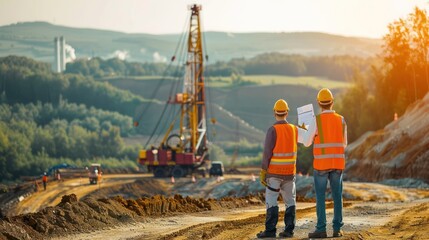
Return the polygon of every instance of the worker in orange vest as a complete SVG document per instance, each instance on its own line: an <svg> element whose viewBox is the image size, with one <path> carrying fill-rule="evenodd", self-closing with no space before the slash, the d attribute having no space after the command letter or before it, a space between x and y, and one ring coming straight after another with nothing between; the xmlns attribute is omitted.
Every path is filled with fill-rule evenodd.
<svg viewBox="0 0 429 240"><path fill-rule="evenodd" d="M345 148L347 145L347 126L343 116L339 115L333 109L334 98L330 89L324 88L319 91L317 96L317 100L322 111L316 118L316 130L313 149L314 159L313 163L314 173L314 184L316 195L317 224L315 231L308 234L309 238L327 238L326 225L325 195L328 179L330 184L331 192L334 204L333 231L333 237L340 237L344 235L341 229L343 225L342 212L342 205L343 173L345 166Z"/></svg>
<svg viewBox="0 0 429 240"><path fill-rule="evenodd" d="M47 174L45 171L44 174L42 178L43 186L44 186L44 190L46 190L47 184L48 179Z"/></svg>
<svg viewBox="0 0 429 240"><path fill-rule="evenodd" d="M265 200L266 202L266 213L265 230L257 234L257 238L269 238L276 237L276 227L278 220L278 215L279 209L277 201L280 192L286 207L284 220L285 226L284 231L279 234L280 237L293 237L296 219L296 193L295 182L297 150L297 142L303 143L306 146L310 146L314 135L315 127L315 122L309 126L308 131L288 123L286 119L288 115L289 109L287 102L280 98L274 105L273 109L276 122L268 130L266 136L262 163L261 167L260 178L261 183L266 186Z"/></svg>

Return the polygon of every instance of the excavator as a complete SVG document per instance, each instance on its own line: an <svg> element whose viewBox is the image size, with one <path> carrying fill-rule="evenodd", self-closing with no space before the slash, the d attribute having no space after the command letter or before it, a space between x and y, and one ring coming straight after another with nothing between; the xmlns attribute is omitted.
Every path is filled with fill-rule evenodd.
<svg viewBox="0 0 429 240"><path fill-rule="evenodd" d="M159 125L166 123L169 117L166 117L167 108L171 108L170 112L174 116L160 142L145 149L140 150L138 160L139 164L147 167L148 171L153 173L155 177L184 177L191 174L198 173L205 173L210 162L208 152L206 108L206 98L204 72L204 60L208 61L208 56L203 54L203 43L200 16L201 5L193 5L189 6L190 13L189 27L187 33L187 39L183 38L183 42L186 48L182 57L184 73L180 80L174 82L180 85L170 89L181 89L176 92L172 91L153 132L145 146L147 147ZM144 112L134 120L134 126L138 126L141 119L144 117ZM173 55L171 62L178 60ZM216 119L211 119L212 123L216 123Z"/></svg>

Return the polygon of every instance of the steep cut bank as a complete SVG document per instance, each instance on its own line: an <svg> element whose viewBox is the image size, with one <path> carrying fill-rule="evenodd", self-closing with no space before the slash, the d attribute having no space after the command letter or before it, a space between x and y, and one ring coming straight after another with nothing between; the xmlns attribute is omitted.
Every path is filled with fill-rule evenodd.
<svg viewBox="0 0 429 240"><path fill-rule="evenodd" d="M346 168L347 178L351 180L376 181L387 179L414 178L429 182L429 143L429 92L423 99L416 102L408 107L404 115L397 120L390 123L383 129L370 133L364 135L346 149L347 159L347 164Z"/></svg>

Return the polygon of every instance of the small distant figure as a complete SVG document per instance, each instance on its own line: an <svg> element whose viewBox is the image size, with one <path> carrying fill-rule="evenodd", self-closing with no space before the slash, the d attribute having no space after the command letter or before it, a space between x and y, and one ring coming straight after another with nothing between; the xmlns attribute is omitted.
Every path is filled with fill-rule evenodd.
<svg viewBox="0 0 429 240"><path fill-rule="evenodd" d="M61 175L59 171L57 174L57 179L60 183L61 179Z"/></svg>
<svg viewBox="0 0 429 240"><path fill-rule="evenodd" d="M46 191L48 178L47 175L47 174L45 171L42 179L42 180L44 188L45 192Z"/></svg>
<svg viewBox="0 0 429 240"><path fill-rule="evenodd" d="M37 192L39 191L39 186L37 182L37 179L35 179L34 184L34 191Z"/></svg>

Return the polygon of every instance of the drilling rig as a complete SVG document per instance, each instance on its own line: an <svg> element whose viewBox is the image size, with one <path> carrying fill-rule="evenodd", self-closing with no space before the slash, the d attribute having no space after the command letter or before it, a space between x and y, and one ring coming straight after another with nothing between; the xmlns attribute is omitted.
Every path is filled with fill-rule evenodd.
<svg viewBox="0 0 429 240"><path fill-rule="evenodd" d="M140 151L138 160L141 165L147 166L149 172L153 172L155 177L183 177L196 172L208 161L207 134L205 87L204 76L204 59L202 35L200 20L200 12L202 9L200 5L192 5L188 8L191 11L189 25L189 29L185 45L187 50L184 57L184 73L180 92L176 92L175 95L169 97L165 105L174 105L177 109L177 113L171 122L159 145L151 147ZM163 122L166 118L161 115L159 122ZM174 55L171 61L176 60ZM139 125L135 122L135 126Z"/></svg>

